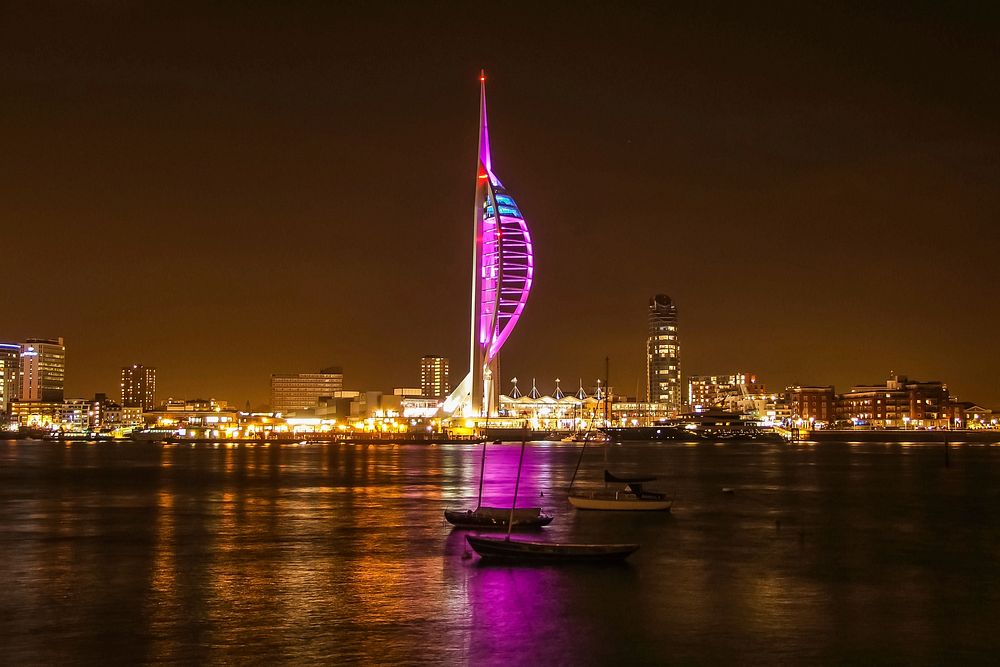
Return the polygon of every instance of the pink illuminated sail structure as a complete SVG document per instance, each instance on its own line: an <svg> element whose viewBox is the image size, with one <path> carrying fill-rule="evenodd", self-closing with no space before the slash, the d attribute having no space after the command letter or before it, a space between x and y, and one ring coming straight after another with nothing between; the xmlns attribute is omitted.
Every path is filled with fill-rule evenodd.
<svg viewBox="0 0 1000 667"><path fill-rule="evenodd" d="M498 354L515 327L525 307L533 279L533 249L527 224L516 202L493 171L488 130L485 90L485 73L480 73L481 93L479 147L477 164L474 220L470 363L470 372L445 402L441 412L472 417L494 414L498 406Z"/></svg>

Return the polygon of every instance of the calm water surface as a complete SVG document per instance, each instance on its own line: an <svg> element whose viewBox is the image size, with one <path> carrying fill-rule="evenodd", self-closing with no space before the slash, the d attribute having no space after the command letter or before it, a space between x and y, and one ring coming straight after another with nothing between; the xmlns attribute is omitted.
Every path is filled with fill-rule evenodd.
<svg viewBox="0 0 1000 667"><path fill-rule="evenodd" d="M556 520L538 536L551 540L639 541L643 547L623 566L485 566L465 548L464 534L443 522L442 509L475 506L480 450L474 446L378 445L242 446L127 444L70 444L0 441L0 664L31 664L117 662L546 664L550 665L700 663L995 663L1000 641L1000 446L953 446L948 469L940 446L887 444L771 444L627 445L588 449L577 481L596 486L607 459L614 473L662 473L660 487L676 494L675 512L667 515L578 513L563 497L580 449L572 444L538 443L527 447L519 504L541 505ZM509 505L520 446L489 446L486 502Z"/></svg>

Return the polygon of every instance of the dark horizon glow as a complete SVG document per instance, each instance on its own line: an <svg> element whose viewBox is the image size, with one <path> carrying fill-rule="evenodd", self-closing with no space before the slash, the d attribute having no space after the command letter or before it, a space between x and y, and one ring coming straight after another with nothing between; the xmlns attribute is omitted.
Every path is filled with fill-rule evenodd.
<svg viewBox="0 0 1000 667"><path fill-rule="evenodd" d="M0 341L64 336L67 348L67 396L116 393L120 367L137 363L158 367L158 397L221 397L238 405L267 403L269 374L343 366L347 389L384 389L417 385L422 354L446 355L461 376L468 355L470 154L477 139L471 90L482 67L490 73L493 128L507 184L530 216L538 272L515 334L504 345L501 390L514 375L548 393L557 376L592 385L610 355L612 384L621 392L641 395L644 384L645 304L654 293L669 293L679 307L683 374L754 372L774 391L788 384L833 384L840 391L896 373L945 381L957 397L1000 409L1000 361L995 352L996 221L1000 218L1000 79L994 10L969 6L711 8L526 5L498 16L485 32L477 8L237 4L23 3L0 9L0 67L6 92L1 111L0 211L9 257Z"/></svg>

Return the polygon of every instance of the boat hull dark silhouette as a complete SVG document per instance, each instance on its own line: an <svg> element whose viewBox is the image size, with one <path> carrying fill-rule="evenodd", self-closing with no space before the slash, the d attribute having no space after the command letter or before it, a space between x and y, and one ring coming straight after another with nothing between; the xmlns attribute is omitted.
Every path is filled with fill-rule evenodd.
<svg viewBox="0 0 1000 667"><path fill-rule="evenodd" d="M481 507L475 510L445 510L444 514L447 521L456 527L480 529L507 529L511 513L511 508ZM553 518L542 513L540 508L514 509L513 529L529 529L540 528L549 524Z"/></svg>
<svg viewBox="0 0 1000 667"><path fill-rule="evenodd" d="M470 535L465 537L470 546L485 560L491 560L513 562L587 562L594 563L622 561L639 548L639 544L585 544L540 542L475 536Z"/></svg>

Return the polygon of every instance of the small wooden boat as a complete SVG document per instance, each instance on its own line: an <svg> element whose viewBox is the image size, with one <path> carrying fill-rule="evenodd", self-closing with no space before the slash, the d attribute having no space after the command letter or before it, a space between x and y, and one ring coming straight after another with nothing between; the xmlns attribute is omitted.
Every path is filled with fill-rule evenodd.
<svg viewBox="0 0 1000 667"><path fill-rule="evenodd" d="M511 516L511 508L481 507L474 510L445 510L444 514L447 521L457 527L465 528L488 529L492 528L501 529L507 529ZM552 517L541 513L541 507L515 509L513 513L513 527L523 529L541 528L551 523Z"/></svg>
<svg viewBox="0 0 1000 667"><path fill-rule="evenodd" d="M528 562L585 562L594 563L619 561L629 556L639 548L639 544L598 544L552 543L532 541L514 540L508 538L492 538L468 535L466 539L469 544L483 559Z"/></svg>
<svg viewBox="0 0 1000 667"><path fill-rule="evenodd" d="M605 484L616 484L625 487L618 489L608 489L587 493L570 494L567 499L575 508L583 510L623 511L669 511L674 500L662 493L648 491L643 488L643 483L657 479L656 477L648 476L626 478L615 476L605 469L604 476Z"/></svg>

